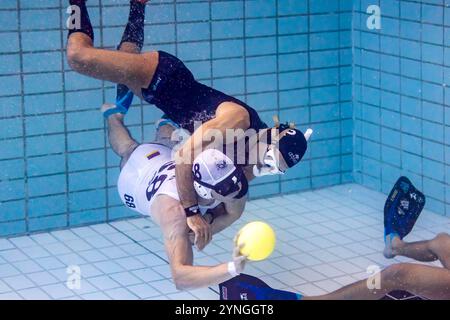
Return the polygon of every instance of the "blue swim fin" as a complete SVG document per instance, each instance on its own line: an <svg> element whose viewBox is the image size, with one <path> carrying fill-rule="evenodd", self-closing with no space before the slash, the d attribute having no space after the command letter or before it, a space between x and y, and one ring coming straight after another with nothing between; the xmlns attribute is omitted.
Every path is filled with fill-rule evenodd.
<svg viewBox="0 0 450 320"><path fill-rule="evenodd" d="M384 219L385 237L389 235L397 235L402 239L411 232L424 207L426 200L424 194L415 188L409 179L405 177L400 177L389 194L384 207Z"/></svg>
<svg viewBox="0 0 450 320"><path fill-rule="evenodd" d="M119 113L126 114L128 111L132 103L134 96L133 92L126 86L122 84L118 84L117 87L116 100L116 104L115 102L116 107L114 108L109 109L103 113L104 117L107 118L111 115L114 114Z"/></svg>

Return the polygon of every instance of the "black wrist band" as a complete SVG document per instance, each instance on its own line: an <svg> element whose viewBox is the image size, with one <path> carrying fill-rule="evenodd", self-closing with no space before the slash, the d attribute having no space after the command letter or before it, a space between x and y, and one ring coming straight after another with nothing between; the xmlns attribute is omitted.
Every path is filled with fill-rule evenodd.
<svg viewBox="0 0 450 320"><path fill-rule="evenodd" d="M185 210L186 217L191 217L200 213L199 206L197 205L195 205L188 208L183 209Z"/></svg>

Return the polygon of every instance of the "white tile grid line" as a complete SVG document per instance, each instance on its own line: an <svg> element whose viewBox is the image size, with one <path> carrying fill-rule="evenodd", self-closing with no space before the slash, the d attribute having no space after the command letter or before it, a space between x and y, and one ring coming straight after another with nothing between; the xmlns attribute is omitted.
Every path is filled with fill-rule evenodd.
<svg viewBox="0 0 450 320"><path fill-rule="evenodd" d="M281 288L286 287L286 284L278 280L272 275L264 275L260 277L260 280L264 281L266 284L273 288Z"/></svg>
<svg viewBox="0 0 450 320"><path fill-rule="evenodd" d="M298 237L291 232L288 231L288 229L290 228L297 227L298 227L295 223L291 222L289 228L284 228L286 229L278 229L277 232L276 237L277 241L289 243L298 240Z"/></svg>
<svg viewBox="0 0 450 320"><path fill-rule="evenodd" d="M41 246L33 246L35 247L20 248L23 253L31 259L36 259L40 258L49 257L51 256L50 252L49 252Z"/></svg>
<svg viewBox="0 0 450 320"><path fill-rule="evenodd" d="M186 291L181 291L183 292L179 292L167 295L168 299L173 300L197 300L197 298L188 292Z"/></svg>
<svg viewBox="0 0 450 320"><path fill-rule="evenodd" d="M272 227L277 229L280 230L288 228L292 226L292 223L288 220L283 217L284 218L276 217L278 218L265 219L265 222L272 226Z"/></svg>
<svg viewBox="0 0 450 320"><path fill-rule="evenodd" d="M24 260L26 261L17 262L13 265L18 269L22 274L24 274L34 273L37 272L45 270L35 262L32 260Z"/></svg>
<svg viewBox="0 0 450 320"><path fill-rule="evenodd" d="M272 277L281 282L286 286L294 286L303 284L307 282L307 281L294 273L289 271L284 272L272 274Z"/></svg>
<svg viewBox="0 0 450 320"><path fill-rule="evenodd" d="M332 234L335 232L330 229L317 223L318 224L314 224L306 226L304 228L319 236L323 236L327 234Z"/></svg>
<svg viewBox="0 0 450 320"><path fill-rule="evenodd" d="M311 238L307 240L303 239L299 239L292 241L289 242L289 243L300 251L303 252L309 252L314 251L319 249L315 242L312 238ZM314 241L314 245L313 243Z"/></svg>
<svg viewBox="0 0 450 320"><path fill-rule="evenodd" d="M331 292L336 290L342 287L340 284L331 279L325 279L327 280L317 281L319 282L314 282L314 285L322 289L326 292Z"/></svg>
<svg viewBox="0 0 450 320"><path fill-rule="evenodd" d="M163 296L158 296L150 298L144 299L147 300L168 300L170 299L166 296L162 295Z"/></svg>
<svg viewBox="0 0 450 320"><path fill-rule="evenodd" d="M26 260L29 258L18 249L14 248L15 249L11 249L5 250L0 252L0 256L8 263L13 263L13 262Z"/></svg>
<svg viewBox="0 0 450 320"><path fill-rule="evenodd" d="M255 268L259 269L266 274L270 274L279 273L285 271L286 271L285 267L279 265L272 262L273 259L270 260L266 259L266 260L255 263L254 266Z"/></svg>
<svg viewBox="0 0 450 320"><path fill-rule="evenodd" d="M156 289L145 283L144 283L136 285L130 286L129 285L127 289L137 296L140 299L145 299L161 295L161 292L157 291Z"/></svg>
<svg viewBox="0 0 450 320"><path fill-rule="evenodd" d="M303 218L304 217L310 220L315 223L319 223L328 221L328 219L320 213L320 211L316 212L311 212L304 214L303 213Z"/></svg>
<svg viewBox="0 0 450 320"><path fill-rule="evenodd" d="M260 208L266 208L278 206L276 205L278 204L269 200L270 198L268 199L257 199L252 201L254 205Z"/></svg>
<svg viewBox="0 0 450 320"><path fill-rule="evenodd" d="M50 232L53 236L62 241L76 240L81 238L71 230L73 229L66 229L64 230L59 230Z"/></svg>
<svg viewBox="0 0 450 320"><path fill-rule="evenodd" d="M53 271L54 275L56 273L58 273L59 281L57 280L56 282L62 282L67 278L67 274L65 274L65 268L62 269ZM88 265L84 266L82 266L84 272L88 271L87 276L87 277L94 276L100 274L100 272L96 271L95 272L91 271L89 273L89 269L96 269L92 266ZM55 284L55 281L51 281L53 282L50 284ZM43 283L39 284L42 285L42 284ZM55 294L54 296L56 297Z"/></svg>
<svg viewBox="0 0 450 320"><path fill-rule="evenodd" d="M32 238L38 245L43 245L53 243L60 241L49 233L39 233L37 234L33 234L28 237Z"/></svg>
<svg viewBox="0 0 450 320"><path fill-rule="evenodd" d="M307 296L311 296L322 295L327 293L326 291L318 287L312 283L307 283L305 284L304 284L297 286L294 287L295 291L303 295Z"/></svg>
<svg viewBox="0 0 450 320"><path fill-rule="evenodd" d="M100 235L107 235L111 233L117 233L117 229L113 228L110 224L106 223L101 223L103 224L97 224L89 226L89 228L93 229L95 231Z"/></svg>
<svg viewBox="0 0 450 320"><path fill-rule="evenodd" d="M23 300L23 299L18 293L11 291L12 292L1 293L0 296L0 300Z"/></svg>
<svg viewBox="0 0 450 320"><path fill-rule="evenodd" d="M297 216L286 217L286 220L290 222L291 226L288 227L287 230L290 231L289 229L293 229L297 227L301 227L303 228L308 225L314 224L315 223L308 218L304 216L299 215ZM292 231L295 232L295 231L296 230Z"/></svg>
<svg viewBox="0 0 450 320"><path fill-rule="evenodd" d="M10 240L11 239L0 239L0 252L4 250L14 249L15 247Z"/></svg>
<svg viewBox="0 0 450 320"><path fill-rule="evenodd" d="M107 260L107 257L98 250L93 249L89 249L91 250L81 251L78 253L83 259L89 263L93 263L100 262Z"/></svg>
<svg viewBox="0 0 450 320"><path fill-rule="evenodd" d="M347 260L357 256L359 254L349 249L344 246L334 246L326 249L324 250L335 255Z"/></svg>
<svg viewBox="0 0 450 320"><path fill-rule="evenodd" d="M82 239L100 235L95 231L95 230L88 226L82 226L84 227L80 227L72 228L72 230L76 235Z"/></svg>
<svg viewBox="0 0 450 320"><path fill-rule="evenodd" d="M117 288L105 291L104 293L112 299L115 300L134 300L138 299L138 296L134 294L130 291L128 290L124 287L120 287L118 288Z"/></svg>
<svg viewBox="0 0 450 320"><path fill-rule="evenodd" d="M127 220L122 220L118 221L115 221L107 223L113 228L120 232L132 231L137 229L137 228L134 224Z"/></svg>
<svg viewBox="0 0 450 320"><path fill-rule="evenodd" d="M328 234L323 236L323 239L328 241L333 244L338 245L344 246L353 242L354 241L345 236L340 233L331 233L333 234Z"/></svg>
<svg viewBox="0 0 450 320"><path fill-rule="evenodd" d="M332 241L331 241L324 236L319 236L312 234L305 238L301 237L300 236L298 240L293 241L298 249L303 252L310 252L325 249L337 245ZM331 235L326 235L329 236Z"/></svg>
<svg viewBox="0 0 450 320"><path fill-rule="evenodd" d="M218 293L214 292L208 288L202 288L200 289L190 290L190 293L198 299L203 300L217 300L219 297Z"/></svg>
<svg viewBox="0 0 450 320"><path fill-rule="evenodd" d="M339 261L341 258L329 252L323 250L319 250L317 251L313 251L309 253L311 256L317 259L326 263L329 263Z"/></svg>
<svg viewBox="0 0 450 320"><path fill-rule="evenodd" d="M28 237L17 237L15 238L10 238L9 240L16 248L19 247L23 247L21 248L36 246L37 244L32 238Z"/></svg>
<svg viewBox="0 0 450 320"><path fill-rule="evenodd" d="M86 300L111 300L111 298L104 293L99 291L97 292L92 293L88 294L85 294L81 296L81 299Z"/></svg>
<svg viewBox="0 0 450 320"><path fill-rule="evenodd" d="M292 216L297 216L302 214L311 212L311 210L300 204L293 204L295 205L288 206L287 208L291 213L292 211ZM286 216L289 217L290 215Z"/></svg>
<svg viewBox="0 0 450 320"><path fill-rule="evenodd" d="M39 288L28 288L30 289L25 289L17 291L18 294L25 300L49 300L50 298L50 296L41 289Z"/></svg>
<svg viewBox="0 0 450 320"><path fill-rule="evenodd" d="M155 227L156 225L153 220L149 217L145 216L146 217L133 218L128 220L131 224L135 225L138 229L142 229Z"/></svg>

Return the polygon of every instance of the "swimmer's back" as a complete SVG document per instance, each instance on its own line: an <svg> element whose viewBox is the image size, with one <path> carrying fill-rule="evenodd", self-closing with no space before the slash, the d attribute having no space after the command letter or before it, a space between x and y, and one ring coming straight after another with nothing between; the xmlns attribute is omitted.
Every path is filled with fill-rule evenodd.
<svg viewBox="0 0 450 320"><path fill-rule="evenodd" d="M149 215L151 206L157 195L161 194L165 194L179 201L175 177L175 164L172 160L172 150L163 145L152 143L150 144L142 144L136 148L122 169L119 176L118 183L118 189L119 195L122 201L127 207L144 215Z"/></svg>

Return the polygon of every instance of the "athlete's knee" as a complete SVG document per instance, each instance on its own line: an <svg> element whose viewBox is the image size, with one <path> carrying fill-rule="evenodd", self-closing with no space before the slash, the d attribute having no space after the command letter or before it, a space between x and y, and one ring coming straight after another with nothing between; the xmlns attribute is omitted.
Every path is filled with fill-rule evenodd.
<svg viewBox="0 0 450 320"><path fill-rule="evenodd" d="M120 164L120 168L122 169L128 161L133 153L139 145L139 144L133 141L132 143L122 146L118 150L114 150L121 158Z"/></svg>
<svg viewBox="0 0 450 320"><path fill-rule="evenodd" d="M72 69L76 71L83 67L85 65L86 65L89 59L89 49L86 48L82 46L75 44L71 44L73 45L68 45L67 50L67 59L69 64Z"/></svg>
<svg viewBox="0 0 450 320"><path fill-rule="evenodd" d="M383 270L382 275L382 283L384 283L393 289L402 289L406 282L407 276L410 270L410 264L404 263L394 264L389 266Z"/></svg>
<svg viewBox="0 0 450 320"><path fill-rule="evenodd" d="M442 243L450 243L450 235L447 233L442 232L444 233L440 233L433 239L435 242Z"/></svg>
<svg viewBox="0 0 450 320"><path fill-rule="evenodd" d="M450 252L450 235L446 233L439 233L435 238L430 241L430 249L433 251L439 251L446 250Z"/></svg>

